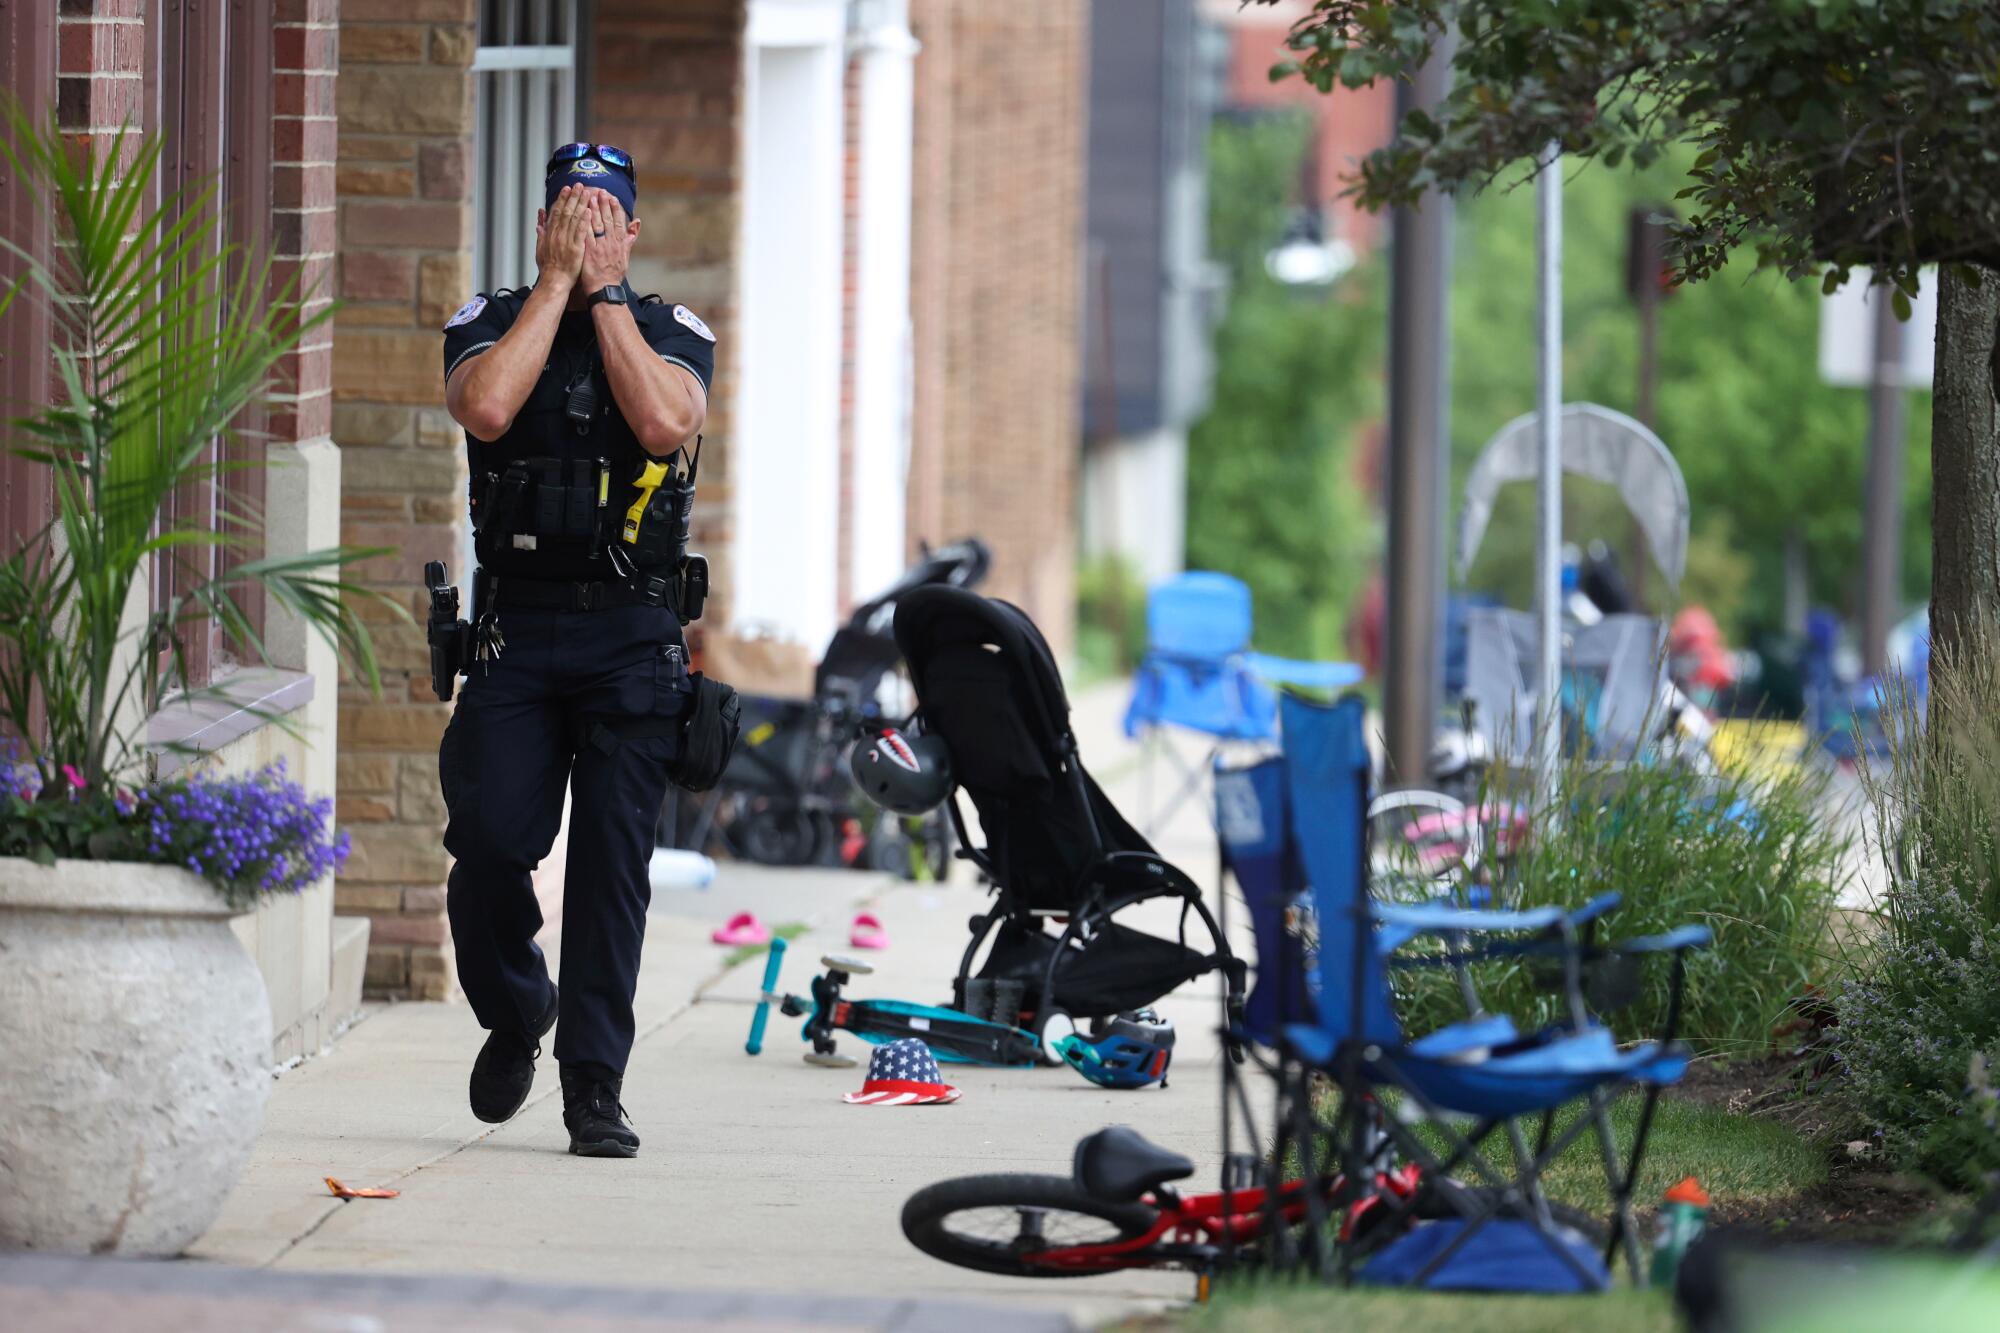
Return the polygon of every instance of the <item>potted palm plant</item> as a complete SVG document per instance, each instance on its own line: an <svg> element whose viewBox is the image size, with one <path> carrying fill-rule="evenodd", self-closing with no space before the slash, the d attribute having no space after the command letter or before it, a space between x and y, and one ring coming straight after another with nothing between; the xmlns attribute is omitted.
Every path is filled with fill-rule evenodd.
<svg viewBox="0 0 2000 1333"><path fill-rule="evenodd" d="M0 1249L175 1254L206 1230L249 1157L269 1088L270 1008L259 972L228 924L265 894L296 891L326 876L344 853L327 800L311 798L282 772L156 779L143 734L150 710L201 696L188 672L190 636L217 628L243 662L269 661L245 602L251 590L329 640L350 674L375 685L374 654L345 567L382 552L345 548L269 557L254 515L233 514L216 530L186 517L171 500L230 468L243 412L270 391L281 357L326 315L299 318L297 292L271 289L269 261L222 245L210 187L151 200L162 142L119 137L101 153L79 147L7 107L6 169L35 192L55 225L50 255L34 255L4 237L17 278L0 291L0 320L38 302L51 320L51 400L8 422L8 449L46 471L53 499L48 522L0 541L0 721L12 749L0 762ZM168 594L150 581L162 562L181 566Z"/></svg>

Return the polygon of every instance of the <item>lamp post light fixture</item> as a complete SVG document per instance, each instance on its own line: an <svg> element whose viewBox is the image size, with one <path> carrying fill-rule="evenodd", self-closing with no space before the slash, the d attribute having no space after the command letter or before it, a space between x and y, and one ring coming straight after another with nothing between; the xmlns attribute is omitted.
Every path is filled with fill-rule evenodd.
<svg viewBox="0 0 2000 1333"><path fill-rule="evenodd" d="M1275 281L1290 287L1328 287L1355 266L1356 257L1353 246L1340 237L1325 239L1318 209L1303 209L1297 214L1279 243L1265 255L1265 270Z"/></svg>

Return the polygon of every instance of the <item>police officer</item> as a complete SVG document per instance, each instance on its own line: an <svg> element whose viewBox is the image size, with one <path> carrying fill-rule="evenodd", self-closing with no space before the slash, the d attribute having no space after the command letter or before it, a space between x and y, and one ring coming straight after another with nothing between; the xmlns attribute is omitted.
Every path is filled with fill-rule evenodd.
<svg viewBox="0 0 2000 1333"><path fill-rule="evenodd" d="M471 1109L485 1122L506 1121L527 1101L543 1036L553 1029L572 1153L631 1158L640 1146L619 1098L634 1031L633 1002L648 904L651 837L680 742L675 722L688 708L690 685L678 602L686 517L669 501L703 423L713 367L713 333L686 306L631 295L625 275L638 230L635 166L621 149L582 142L559 148L550 160L536 230L537 279L530 289L475 294L444 327L446 406L467 434L478 577L474 657L440 751L440 777L449 816L444 846L457 859L449 877L448 909L462 988L488 1036L472 1067ZM534 938L543 922L530 876L557 837L567 787L570 798L559 989ZM670 462L667 486L646 490L648 463ZM627 511L651 497L636 513L645 540L631 542Z"/></svg>

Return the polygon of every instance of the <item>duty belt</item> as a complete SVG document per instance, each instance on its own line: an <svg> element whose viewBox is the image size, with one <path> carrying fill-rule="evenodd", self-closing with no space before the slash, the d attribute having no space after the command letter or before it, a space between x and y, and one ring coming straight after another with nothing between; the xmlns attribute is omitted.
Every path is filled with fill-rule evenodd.
<svg viewBox="0 0 2000 1333"><path fill-rule="evenodd" d="M641 605L672 606L674 577L662 575L642 578L631 583L612 581L552 581L505 576L495 577L494 604L500 608L584 612Z"/></svg>

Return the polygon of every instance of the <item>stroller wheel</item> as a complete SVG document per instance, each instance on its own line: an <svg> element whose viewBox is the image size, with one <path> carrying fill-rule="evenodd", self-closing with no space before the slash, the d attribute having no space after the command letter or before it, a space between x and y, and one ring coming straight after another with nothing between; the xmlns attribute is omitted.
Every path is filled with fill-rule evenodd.
<svg viewBox="0 0 2000 1333"><path fill-rule="evenodd" d="M821 840L819 828L811 815L796 809L773 809L746 813L741 820L740 844L747 859L760 864L779 865L802 865L811 863L817 856Z"/></svg>

